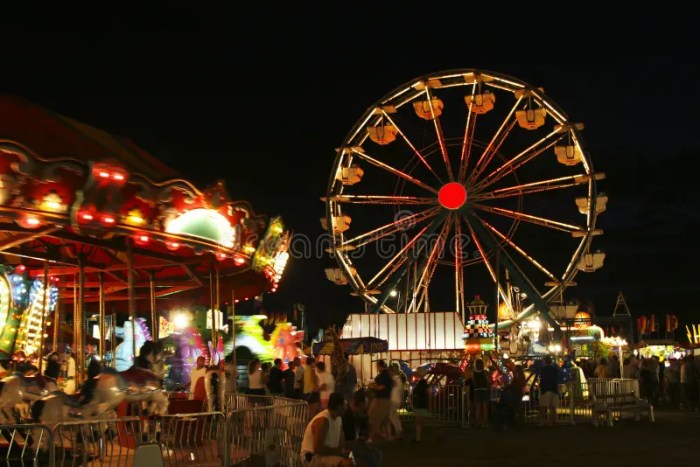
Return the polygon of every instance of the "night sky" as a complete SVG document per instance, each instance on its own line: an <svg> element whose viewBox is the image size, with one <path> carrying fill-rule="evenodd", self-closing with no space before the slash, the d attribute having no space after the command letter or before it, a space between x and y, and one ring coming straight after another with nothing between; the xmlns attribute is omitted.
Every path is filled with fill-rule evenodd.
<svg viewBox="0 0 700 467"><path fill-rule="evenodd" d="M0 92L19 95L49 109L128 138L202 186L224 177L233 198L248 199L260 214L282 215L293 231L315 237L321 234L320 216L334 152L365 109L396 86L427 73L455 68L477 68L509 74L544 89L574 121L585 123L584 138L597 170L608 174L599 187L610 196L607 210L598 220L606 234L593 244L607 253L605 268L591 275L577 275L578 287L567 291L567 298L588 302L601 315L611 314L618 291L623 291L633 314L676 312L683 321L700 322L696 311L700 285L695 275L700 259L696 236L700 222L700 190L695 176L700 150L697 134L700 127L700 64L694 15L678 12L666 22L662 13L641 6L635 13L593 12L575 18L563 15L551 24L532 13L500 23L497 8L457 17L445 10L408 17L370 14L371 7L353 7L362 10L321 18L322 11L307 17L277 12L277 18L239 14L215 22L216 12L158 27L153 18L141 21L138 28L126 28L128 14L105 17L103 26L86 30L75 23L19 20L4 28L4 57L0 80ZM292 302L304 302L313 324L341 322L348 311L364 309L360 301L326 280L322 269L335 263L326 258L291 260L278 293L264 297L267 310L291 313Z"/></svg>

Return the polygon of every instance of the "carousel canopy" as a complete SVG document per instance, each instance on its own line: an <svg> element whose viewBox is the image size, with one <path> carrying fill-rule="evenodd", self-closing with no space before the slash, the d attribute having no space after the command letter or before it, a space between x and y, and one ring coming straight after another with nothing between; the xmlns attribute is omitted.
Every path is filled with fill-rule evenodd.
<svg viewBox="0 0 700 467"><path fill-rule="evenodd" d="M100 288L106 302L126 301L129 294L128 269L131 264L135 270L132 289L136 302L150 300L151 283L155 283L155 298L205 304L226 302L235 288L237 298L248 298L276 288L286 264L289 235L280 218L269 219L255 213L248 202L231 200L222 181L203 191L130 141L50 111L16 97L0 97L0 251L3 255L7 273L14 273L17 266L30 278L43 276L45 264L63 302L73 302L75 288L80 286L77 273L83 271L84 303L100 301ZM214 276L219 278L218 296L211 290ZM116 305L116 311L126 310L125 306Z"/></svg>
<svg viewBox="0 0 700 467"><path fill-rule="evenodd" d="M47 160L74 159L85 162L108 160L118 160L128 171L140 174L156 182L179 178L178 173L142 149L132 143L129 139L113 135L65 116L55 113L15 96L0 96L0 140L19 142L33 152L35 157Z"/></svg>

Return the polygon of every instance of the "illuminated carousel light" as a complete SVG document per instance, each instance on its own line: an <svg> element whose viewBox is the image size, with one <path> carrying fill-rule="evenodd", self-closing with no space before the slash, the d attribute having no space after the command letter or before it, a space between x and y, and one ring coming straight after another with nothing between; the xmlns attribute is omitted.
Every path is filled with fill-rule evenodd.
<svg viewBox="0 0 700 467"><path fill-rule="evenodd" d="M179 249L180 245L178 242L175 242L169 241L165 243L167 248L172 251Z"/></svg>
<svg viewBox="0 0 700 467"><path fill-rule="evenodd" d="M17 220L18 225L24 228L32 229L41 226L41 220L37 216L31 215L24 215Z"/></svg>
<svg viewBox="0 0 700 467"><path fill-rule="evenodd" d="M81 211L78 216L79 220L83 221L84 222L89 222L94 220L94 215L91 213L87 211Z"/></svg>
<svg viewBox="0 0 700 467"><path fill-rule="evenodd" d="M109 215L105 215L101 217L101 222L106 225L111 225L115 224L116 220L113 216Z"/></svg>
<svg viewBox="0 0 700 467"><path fill-rule="evenodd" d="M62 198L55 192L52 191L43 197L42 201L40 206L42 210L58 212L62 212L66 211L67 207L63 202Z"/></svg>
<svg viewBox="0 0 700 467"><path fill-rule="evenodd" d="M134 209L129 211L125 219L125 223L132 225L137 225L135 226L141 225L145 223L143 216L143 214L140 209Z"/></svg>
<svg viewBox="0 0 700 467"><path fill-rule="evenodd" d="M134 235L134 242L138 245L143 246L147 245L150 241L150 237L146 234L142 233L138 233Z"/></svg>

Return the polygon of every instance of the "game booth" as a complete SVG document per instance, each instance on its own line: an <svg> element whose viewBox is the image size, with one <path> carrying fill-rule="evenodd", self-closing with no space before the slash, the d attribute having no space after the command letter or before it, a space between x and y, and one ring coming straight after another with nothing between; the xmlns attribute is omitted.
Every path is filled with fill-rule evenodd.
<svg viewBox="0 0 700 467"><path fill-rule="evenodd" d="M165 346L164 379L186 384L193 358L203 355L208 366L219 364L226 344L233 339L230 323L235 302L247 300L266 292L275 292L285 269L290 234L280 217L270 218L256 213L248 202L231 199L222 180L203 190L124 137L116 136L14 97L0 97L0 329L0 362L6 370L27 369L27 374L44 375L52 366L51 353L59 358L61 387L78 390L93 357L122 373L133 365L143 344L149 341ZM183 321L183 316L191 316L191 322Z"/></svg>

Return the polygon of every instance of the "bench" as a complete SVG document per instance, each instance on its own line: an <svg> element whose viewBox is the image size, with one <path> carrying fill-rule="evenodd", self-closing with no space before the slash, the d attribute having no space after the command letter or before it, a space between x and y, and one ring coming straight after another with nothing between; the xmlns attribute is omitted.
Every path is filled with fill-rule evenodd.
<svg viewBox="0 0 700 467"><path fill-rule="evenodd" d="M622 418L623 414L628 413L633 413L636 421L640 421L640 414L645 413L651 422L655 422L654 413L654 408L648 401L637 397L634 392L628 393L592 395L592 405L593 425L597 426L600 418L604 418L611 427L613 423L613 418Z"/></svg>

